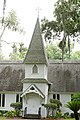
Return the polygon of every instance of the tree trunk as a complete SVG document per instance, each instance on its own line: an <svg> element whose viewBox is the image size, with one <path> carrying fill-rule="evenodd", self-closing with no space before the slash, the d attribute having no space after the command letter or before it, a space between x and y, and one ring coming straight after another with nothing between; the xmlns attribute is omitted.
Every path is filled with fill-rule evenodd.
<svg viewBox="0 0 80 120"><path fill-rule="evenodd" d="M79 120L78 113L79 112L74 112L74 114L75 120Z"/></svg>
<svg viewBox="0 0 80 120"><path fill-rule="evenodd" d="M69 34L68 37L68 44L69 56L69 60L70 58L70 43Z"/></svg>

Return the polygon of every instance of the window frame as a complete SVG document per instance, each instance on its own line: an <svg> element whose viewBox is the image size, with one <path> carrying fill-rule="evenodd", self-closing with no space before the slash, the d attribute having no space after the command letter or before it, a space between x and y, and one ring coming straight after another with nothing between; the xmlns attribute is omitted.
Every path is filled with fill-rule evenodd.
<svg viewBox="0 0 80 120"><path fill-rule="evenodd" d="M3 93L4 94L0 94L0 107L5 107L5 94Z"/></svg>
<svg viewBox="0 0 80 120"><path fill-rule="evenodd" d="M38 72L38 67L35 63L32 68L32 74L37 74Z"/></svg>
<svg viewBox="0 0 80 120"><path fill-rule="evenodd" d="M16 94L16 102L22 102L21 94Z"/></svg>

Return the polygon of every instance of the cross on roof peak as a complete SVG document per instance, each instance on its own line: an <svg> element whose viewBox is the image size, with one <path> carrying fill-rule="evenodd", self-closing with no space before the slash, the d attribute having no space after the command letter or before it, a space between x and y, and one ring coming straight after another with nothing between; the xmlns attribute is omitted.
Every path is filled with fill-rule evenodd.
<svg viewBox="0 0 80 120"><path fill-rule="evenodd" d="M38 6L36 10L38 11L38 17L39 19L39 15L41 8Z"/></svg>

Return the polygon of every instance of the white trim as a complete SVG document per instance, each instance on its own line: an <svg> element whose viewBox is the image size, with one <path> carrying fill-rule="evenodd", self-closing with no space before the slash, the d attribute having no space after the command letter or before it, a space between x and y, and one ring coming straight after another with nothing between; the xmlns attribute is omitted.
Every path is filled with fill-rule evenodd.
<svg viewBox="0 0 80 120"><path fill-rule="evenodd" d="M25 90L21 96L22 97L27 94L30 93L35 93L39 95L43 98L44 98L44 95L35 87L36 86L32 84L32 85L29 86L28 89ZM31 90L32 86L34 89L35 90Z"/></svg>

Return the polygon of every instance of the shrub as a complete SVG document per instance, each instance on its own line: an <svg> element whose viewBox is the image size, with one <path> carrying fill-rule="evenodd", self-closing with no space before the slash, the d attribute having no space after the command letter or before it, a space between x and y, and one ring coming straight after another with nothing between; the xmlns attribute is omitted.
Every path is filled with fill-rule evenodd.
<svg viewBox="0 0 80 120"><path fill-rule="evenodd" d="M61 118L62 116L62 112L61 111L57 111L56 114L56 115L57 118Z"/></svg>
<svg viewBox="0 0 80 120"><path fill-rule="evenodd" d="M6 112L5 116L8 117L15 117L15 115L14 111L9 111L7 112Z"/></svg>
<svg viewBox="0 0 80 120"><path fill-rule="evenodd" d="M64 113L64 116L63 116L66 120L66 118L70 118L69 112Z"/></svg>
<svg viewBox="0 0 80 120"><path fill-rule="evenodd" d="M15 108L15 110L18 109L18 110L22 108L22 106L21 102L17 102L15 103L11 103L10 106L11 107Z"/></svg>
<svg viewBox="0 0 80 120"><path fill-rule="evenodd" d="M5 117L19 117L21 110L15 110L11 111L7 111L5 114Z"/></svg>
<svg viewBox="0 0 80 120"><path fill-rule="evenodd" d="M2 112L0 112L0 116L3 116Z"/></svg>

